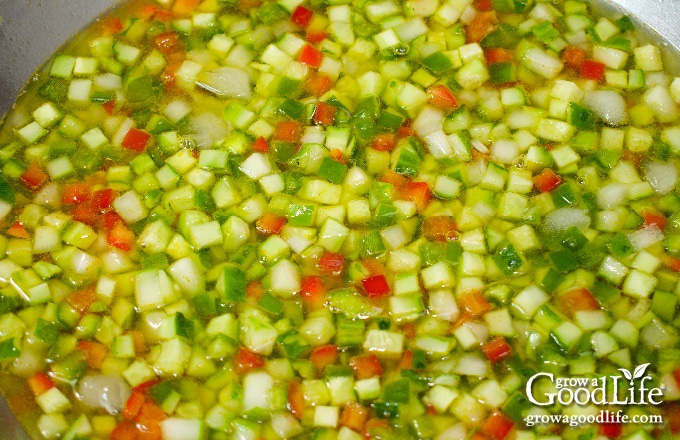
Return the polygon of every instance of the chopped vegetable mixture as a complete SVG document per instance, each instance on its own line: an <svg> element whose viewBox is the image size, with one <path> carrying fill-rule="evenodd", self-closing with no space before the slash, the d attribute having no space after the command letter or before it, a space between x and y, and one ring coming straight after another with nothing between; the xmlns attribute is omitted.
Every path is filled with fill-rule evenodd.
<svg viewBox="0 0 680 440"><path fill-rule="evenodd" d="M58 52L28 85L0 131L0 359L3 372L26 386L4 388L10 403L33 437L48 439L177 440L338 439L670 439L680 434L680 197L680 79L665 71L661 47L640 38L630 17L595 17L588 2L523 0L137 0L106 14ZM616 376L638 403L625 405L612 401L565 402L579 378L604 382ZM640 421L590 420L605 410Z"/></svg>

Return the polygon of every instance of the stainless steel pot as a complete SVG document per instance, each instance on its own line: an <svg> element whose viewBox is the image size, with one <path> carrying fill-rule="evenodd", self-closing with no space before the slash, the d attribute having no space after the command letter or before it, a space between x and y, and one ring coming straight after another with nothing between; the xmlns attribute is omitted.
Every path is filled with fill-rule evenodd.
<svg viewBox="0 0 680 440"><path fill-rule="evenodd" d="M93 20L116 4L119 0L0 0L0 120L10 107L23 86L30 80L31 76L62 43L75 34ZM626 13L634 17L637 24L642 26L645 37L657 41L662 40L667 53L667 61L674 74L680 74L680 25L680 0L604 0L595 3L597 12L605 15ZM29 436L21 427L9 409L5 400L0 397L0 438L7 440L29 440ZM0 376L0 383L6 381Z"/></svg>

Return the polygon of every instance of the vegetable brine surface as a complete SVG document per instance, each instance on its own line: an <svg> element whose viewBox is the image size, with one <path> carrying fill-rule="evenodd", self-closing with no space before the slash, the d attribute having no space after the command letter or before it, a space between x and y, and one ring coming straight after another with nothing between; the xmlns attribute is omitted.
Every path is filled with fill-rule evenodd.
<svg viewBox="0 0 680 440"><path fill-rule="evenodd" d="M491 439L649 437L670 438L680 430L680 348L679 343L680 195L677 191L680 148L680 80L665 73L659 47L639 41L628 17L593 18L587 3L502 0L322 1L168 0L155 3L136 1L101 19L38 73L7 120L0 138L0 217L0 359L4 370L25 379L34 405L15 405L19 416L44 438L178 439L379 438ZM596 419L607 410L631 419Z"/></svg>

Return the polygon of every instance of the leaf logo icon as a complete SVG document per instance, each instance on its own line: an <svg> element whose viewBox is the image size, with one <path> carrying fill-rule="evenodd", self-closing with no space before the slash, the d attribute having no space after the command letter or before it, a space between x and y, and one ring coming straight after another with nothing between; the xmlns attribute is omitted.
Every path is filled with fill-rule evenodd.
<svg viewBox="0 0 680 440"><path fill-rule="evenodd" d="M646 363L636 367L632 374L628 369L622 368L617 369L622 372L624 376L630 383L632 386L634 380L643 377L647 368L651 363Z"/></svg>
<svg viewBox="0 0 680 440"><path fill-rule="evenodd" d="M619 368L618 370L622 372L625 378L631 382L632 382L633 378L633 376L630 371L624 368Z"/></svg>
<svg viewBox="0 0 680 440"><path fill-rule="evenodd" d="M632 376L632 379L629 380L631 380L643 377L645 373L646 368L651 364L649 363L645 363L636 367Z"/></svg>

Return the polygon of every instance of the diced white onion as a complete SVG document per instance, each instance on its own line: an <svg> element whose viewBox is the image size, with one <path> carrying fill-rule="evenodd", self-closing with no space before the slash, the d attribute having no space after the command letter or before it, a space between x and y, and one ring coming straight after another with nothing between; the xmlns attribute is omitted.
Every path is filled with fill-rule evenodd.
<svg viewBox="0 0 680 440"><path fill-rule="evenodd" d="M585 230L591 225L591 219L586 210L575 208L561 208L547 214L544 219L544 228L547 235L551 236L555 236L565 231L569 228L573 226L577 227L580 230Z"/></svg>
<svg viewBox="0 0 680 440"><path fill-rule="evenodd" d="M84 377L80 382L78 388L78 395L83 402L88 405L97 408L102 408L111 414L115 414L122 410L131 393L130 387L122 377L117 375L90 375Z"/></svg>
<svg viewBox="0 0 680 440"><path fill-rule="evenodd" d="M192 137L196 143L197 147L202 149L209 148L214 144L222 140L228 136L229 132L229 128L224 120L212 113L207 112L196 116L191 119L188 126L188 130Z"/></svg>
<svg viewBox="0 0 680 440"><path fill-rule="evenodd" d="M613 90L595 90L590 91L585 94L583 102L585 106L593 110L600 119L610 126L619 126L627 124L629 119L626 109L626 104L624 99L620 94Z"/></svg>
<svg viewBox="0 0 680 440"><path fill-rule="evenodd" d="M629 184L612 182L604 186L598 191L597 200L598 206L604 209L612 209L622 205L628 200L628 194Z"/></svg>
<svg viewBox="0 0 680 440"><path fill-rule="evenodd" d="M634 249L637 251L647 248L655 244L663 241L665 237L662 231L655 225L650 225L637 230L631 233L627 234L627 237Z"/></svg>
<svg viewBox="0 0 680 440"><path fill-rule="evenodd" d="M444 116L440 110L430 106L425 106L412 122L412 129L422 138L434 132L442 129L442 127Z"/></svg>
<svg viewBox="0 0 680 440"><path fill-rule="evenodd" d="M664 195L669 193L676 188L678 181L678 172L676 166L670 163L665 163L654 161L649 161L644 164L644 174L646 179L650 183L657 194Z"/></svg>
<svg viewBox="0 0 680 440"><path fill-rule="evenodd" d="M230 67L222 67L220 68L201 72L196 79L196 84L200 87L220 97L231 98L240 98L249 99L251 95L250 75L242 69Z"/></svg>

